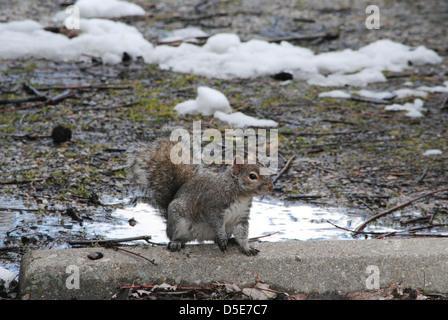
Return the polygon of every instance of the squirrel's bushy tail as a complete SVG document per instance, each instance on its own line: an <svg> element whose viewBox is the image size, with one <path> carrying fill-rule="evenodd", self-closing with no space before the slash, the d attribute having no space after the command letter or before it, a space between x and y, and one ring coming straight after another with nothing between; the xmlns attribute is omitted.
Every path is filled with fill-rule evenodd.
<svg viewBox="0 0 448 320"><path fill-rule="evenodd" d="M142 191L147 196L152 196L154 206L161 211L166 218L168 206L182 185L197 174L198 170L197 166L192 164L174 164L171 160L170 155L172 147L180 142L171 142L167 136L156 140L129 153L127 162L128 176L130 183Z"/></svg>

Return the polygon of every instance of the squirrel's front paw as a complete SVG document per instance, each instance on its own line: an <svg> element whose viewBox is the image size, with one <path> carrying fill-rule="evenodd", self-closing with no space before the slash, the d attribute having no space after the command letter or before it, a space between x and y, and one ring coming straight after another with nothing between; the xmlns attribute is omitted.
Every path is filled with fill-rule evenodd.
<svg viewBox="0 0 448 320"><path fill-rule="evenodd" d="M222 252L226 252L227 251L228 243L227 239L218 239L214 242L216 242L219 248Z"/></svg>

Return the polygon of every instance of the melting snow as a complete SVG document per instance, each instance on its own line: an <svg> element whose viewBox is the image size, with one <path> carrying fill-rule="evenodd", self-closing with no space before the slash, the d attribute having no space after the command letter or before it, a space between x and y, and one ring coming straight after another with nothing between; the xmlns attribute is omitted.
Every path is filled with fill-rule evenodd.
<svg viewBox="0 0 448 320"><path fill-rule="evenodd" d="M429 156L442 154L442 151L437 149L432 149L425 151L423 154L423 156Z"/></svg>
<svg viewBox="0 0 448 320"><path fill-rule="evenodd" d="M257 119L239 112L231 113L232 109L228 100L222 93L214 89L202 86L197 88L197 96L195 100L188 100L178 104L174 108L178 114L184 115L189 114L201 114L207 116L213 115L214 117L231 125L242 128L250 126L263 127L275 127L279 124L273 120Z"/></svg>
<svg viewBox="0 0 448 320"><path fill-rule="evenodd" d="M184 115L187 114L201 114L207 116L213 115L216 111L220 111L226 113L232 112L229 102L225 95L218 91L207 87L198 87L197 92L197 98L194 100L188 100L179 104L174 107L178 114Z"/></svg>
<svg viewBox="0 0 448 320"><path fill-rule="evenodd" d="M94 55L102 58L104 63L116 64L121 62L123 51L135 58L141 56L146 63L157 63L164 69L222 79L247 78L274 74L290 69L295 78L305 80L310 84L322 86L338 86L349 85L362 87L371 83L387 81L382 71L386 70L398 72L407 69L409 62L416 65L441 63L442 58L433 51L422 46L414 48L388 40L380 40L357 50L348 49L341 51L316 54L309 49L293 45L287 42L275 43L254 39L244 42L234 33L222 33L211 36L203 46L187 43L183 43L177 47L161 45L155 47L135 28L126 24L103 19L80 19L80 26L82 34L70 40L63 35L45 31L39 23L28 20L0 24L0 58L9 58L34 57L65 61L82 59L84 55ZM96 11L99 1L81 1L79 3L82 15L90 14L104 16L105 12ZM191 34L202 35L197 29L191 30L182 29L171 35L176 38ZM129 14L126 10L111 9L113 13ZM109 0L112 9L112 4L122 3L122 1ZM445 86L440 90L448 90Z"/></svg>
<svg viewBox="0 0 448 320"><path fill-rule="evenodd" d="M406 103L402 105L398 104L393 104L385 107L385 110L392 111L407 111L406 116L414 118L423 117L423 113L421 113L427 109L423 108L424 104L422 100L420 99L415 99L413 103Z"/></svg>

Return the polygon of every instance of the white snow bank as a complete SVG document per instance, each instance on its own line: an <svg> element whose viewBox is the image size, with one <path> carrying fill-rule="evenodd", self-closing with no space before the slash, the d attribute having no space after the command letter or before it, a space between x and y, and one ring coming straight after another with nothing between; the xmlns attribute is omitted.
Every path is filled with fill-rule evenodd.
<svg viewBox="0 0 448 320"><path fill-rule="evenodd" d="M242 43L236 34L216 34L208 39L207 43L202 47L190 44L184 43L177 47L161 46L156 47L153 54L153 61L159 64L165 69L170 69L177 72L190 73L209 77L226 79L233 78L248 78L266 75L271 75L286 70L293 70L295 78L307 80L311 84L326 86L336 86L349 85L364 86L373 82L387 81L381 71L385 70L396 71L401 71L407 68L410 61L415 65L440 63L442 59L437 53L424 47L412 48L405 45L387 40L380 40L358 50L347 49L342 51L317 54L306 48L295 46L285 41L278 44L254 39Z"/></svg>
<svg viewBox="0 0 448 320"><path fill-rule="evenodd" d="M236 112L231 114L227 114L217 110L214 114L214 117L231 125L235 127L241 128L248 127L277 127L278 123L272 120L259 119L246 115L241 112Z"/></svg>
<svg viewBox="0 0 448 320"><path fill-rule="evenodd" d="M255 39L243 43L236 34L228 33L217 34L209 38L203 47L184 42L176 47L161 45L154 48L136 28L119 22L101 19L80 19L81 35L72 39L43 30L41 25L30 20L0 24L0 58L12 58L33 57L68 61L81 59L83 54L99 56L106 63L119 63L124 51L134 57L141 55L146 63L159 64L162 69L169 69L177 72L188 73L214 78L228 79L233 78L248 78L274 74L287 70L294 74L294 78L304 80L311 84L322 86L340 86L349 85L362 87L375 82L386 82L383 70L400 71L407 68L410 61L413 65L441 63L442 59L435 52L424 47L413 48L387 40L379 40L358 50L347 50L315 54L311 50L284 42L279 44ZM123 8L118 10L122 5L132 5L122 1L110 0L105 3L95 0L81 0L76 3L81 7L81 11L94 15L105 15L109 10L113 13L132 14ZM187 29L171 35L176 38L201 34L199 29Z"/></svg>
<svg viewBox="0 0 448 320"><path fill-rule="evenodd" d="M420 99L415 99L413 103L406 103L402 105L399 104L395 104L391 105L385 107L385 110L392 111L407 111L406 116L414 118L420 117L424 117L422 112L427 110L423 108L424 104L422 100Z"/></svg>
<svg viewBox="0 0 448 320"><path fill-rule="evenodd" d="M425 151L423 154L423 156L427 156L438 155L442 154L442 151L437 149L432 149Z"/></svg>
<svg viewBox="0 0 448 320"><path fill-rule="evenodd" d="M239 112L230 114L232 109L228 100L224 94L214 89L202 86L197 88L197 96L195 100L188 100L178 104L174 108L178 114L182 115L191 114L201 114L207 116L213 115L217 119L228 123L233 126L242 128L251 126L262 127L275 127L279 124L273 120L257 119Z"/></svg>
<svg viewBox="0 0 448 320"><path fill-rule="evenodd" d="M213 115L216 111L220 111L226 113L232 112L232 109L228 100L225 95L218 91L214 89L206 87L198 87L197 92L197 98L194 100L188 100L184 102L177 104L174 108L177 112L177 113L182 115L189 114L201 114L207 116Z"/></svg>
<svg viewBox="0 0 448 320"><path fill-rule="evenodd" d="M82 33L77 37L70 39L63 35L45 31L42 25L34 21L29 20L12 22L0 24L0 58L12 59L17 58L27 58L32 57L60 61L77 61L85 58L85 54L101 58L104 64L116 64L122 61L123 51L134 57L142 56L145 61L149 61L149 57L153 49L152 44L148 42L136 28L122 23L104 19L80 19L80 25Z"/></svg>
<svg viewBox="0 0 448 320"><path fill-rule="evenodd" d="M78 0L73 4L80 9L79 10L80 17L85 18L116 18L126 16L137 16L145 14L145 10L137 4L124 1L116 0ZM63 20L67 18L69 14L64 11L60 11L62 12L57 13L55 17L56 20Z"/></svg>

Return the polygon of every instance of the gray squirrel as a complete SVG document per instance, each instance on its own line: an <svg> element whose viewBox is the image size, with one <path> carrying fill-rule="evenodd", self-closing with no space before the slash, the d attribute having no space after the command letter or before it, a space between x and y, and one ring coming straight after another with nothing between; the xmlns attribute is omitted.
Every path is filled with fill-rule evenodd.
<svg viewBox="0 0 448 320"><path fill-rule="evenodd" d="M128 154L128 178L131 184L137 187L146 195L151 195L153 204L160 212L166 221L166 232L169 239L168 249L172 251L180 251L188 241L214 240L222 252L226 251L232 235L243 253L249 256L257 255L259 250L249 247L248 242L249 215L253 197L265 194L272 190L273 186L270 176L265 174L259 174L263 165L257 162L253 164L245 163L236 155L232 165L222 172L203 172L201 165L186 163L175 164L170 160L171 149L180 142L169 141L169 137L161 137Z"/></svg>

